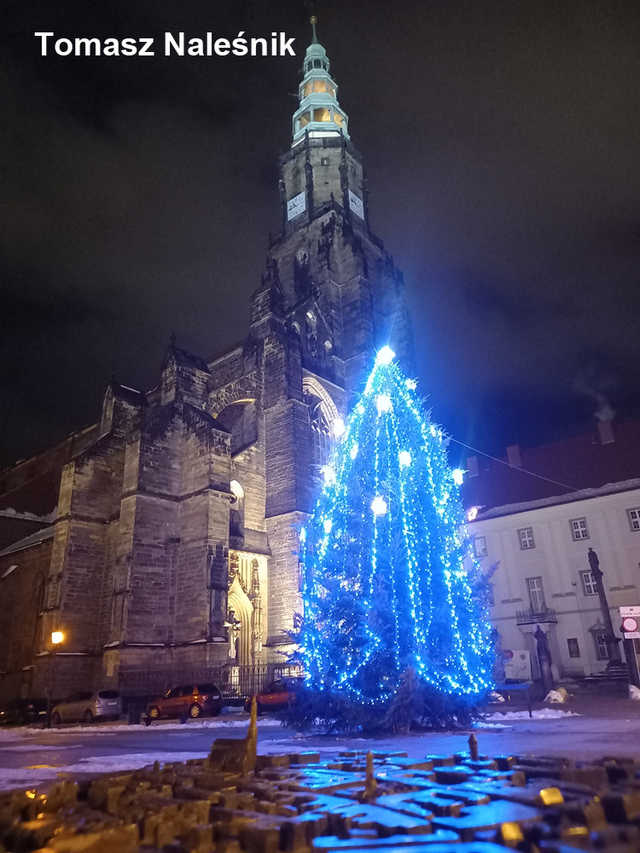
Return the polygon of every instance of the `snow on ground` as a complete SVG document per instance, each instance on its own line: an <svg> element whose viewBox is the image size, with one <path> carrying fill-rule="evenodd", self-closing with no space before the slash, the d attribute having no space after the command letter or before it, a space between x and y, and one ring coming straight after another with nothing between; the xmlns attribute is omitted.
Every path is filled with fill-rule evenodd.
<svg viewBox="0 0 640 853"><path fill-rule="evenodd" d="M89 725L73 724L45 729L41 726L0 727L0 741L39 736L44 732L48 735L63 735L83 733L100 734L113 734L118 732L155 731L182 731L199 730L213 728L225 731L229 729L247 729L249 722L248 714L238 718L228 719L218 717L194 720L189 720L184 724L177 721L155 721L148 727L142 723L130 725L123 720L106 723L97 723ZM282 725L280 720L268 717L258 717L258 728L277 727Z"/></svg>
<svg viewBox="0 0 640 853"><path fill-rule="evenodd" d="M530 720L528 709L521 711L499 711L488 714L483 717L484 721L488 721L499 722L515 720ZM582 716L575 712L558 709L546 708L533 710L531 719L535 720L550 719L555 719L573 716Z"/></svg>
<svg viewBox="0 0 640 853"><path fill-rule="evenodd" d="M191 752L150 752L146 753L135 753L111 756L91 756L71 764L57 766L45 765L35 765L24 768L0 768L0 789L24 786L36 786L43 783L64 778L68 774L74 775L88 773L111 773L139 769L157 761L161 763L184 761L206 757L201 753Z"/></svg>

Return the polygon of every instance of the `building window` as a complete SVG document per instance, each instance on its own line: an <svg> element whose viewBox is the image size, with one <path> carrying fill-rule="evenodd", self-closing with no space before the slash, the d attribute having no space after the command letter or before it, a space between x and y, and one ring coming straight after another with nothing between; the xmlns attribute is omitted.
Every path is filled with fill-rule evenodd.
<svg viewBox="0 0 640 853"><path fill-rule="evenodd" d="M640 531L640 507L633 508L627 509L627 515L630 527L632 531Z"/></svg>
<svg viewBox="0 0 640 853"><path fill-rule="evenodd" d="M535 542L532 527L527 527L518 530L518 534L520 546L521 550L527 550L535 548Z"/></svg>
<svg viewBox="0 0 640 853"><path fill-rule="evenodd" d="M591 571L580 571L584 595L597 595L598 591L595 577Z"/></svg>
<svg viewBox="0 0 640 853"><path fill-rule="evenodd" d="M586 520L585 517L569 520L573 541L579 541L590 538Z"/></svg>
<svg viewBox="0 0 640 853"><path fill-rule="evenodd" d="M487 556L488 551L487 546L486 537L482 536L475 536L473 540L474 549L474 553L477 558L481 558Z"/></svg>
<svg viewBox="0 0 640 853"><path fill-rule="evenodd" d="M568 638L567 641L569 656L571 658L579 658L580 654L579 643L577 638Z"/></svg>
<svg viewBox="0 0 640 853"><path fill-rule="evenodd" d="M596 656L598 660L609 660L609 651L606 639L606 632L603 630L598 630L593 633L596 652Z"/></svg>
<svg viewBox="0 0 640 853"><path fill-rule="evenodd" d="M542 577L531 577L526 579L531 611L537 613L543 613L546 609L546 605L544 593Z"/></svg>

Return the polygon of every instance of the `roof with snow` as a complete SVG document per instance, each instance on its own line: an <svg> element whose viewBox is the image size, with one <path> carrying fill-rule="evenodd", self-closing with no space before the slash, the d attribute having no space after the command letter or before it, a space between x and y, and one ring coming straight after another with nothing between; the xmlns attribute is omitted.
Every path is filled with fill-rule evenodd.
<svg viewBox="0 0 640 853"><path fill-rule="evenodd" d="M597 488L587 488L568 493L530 501L508 504L502 506L494 507L483 512L479 512L474 522L487 520L493 518L569 503L596 498L632 490L640 489L640 477L615 483L609 483Z"/></svg>

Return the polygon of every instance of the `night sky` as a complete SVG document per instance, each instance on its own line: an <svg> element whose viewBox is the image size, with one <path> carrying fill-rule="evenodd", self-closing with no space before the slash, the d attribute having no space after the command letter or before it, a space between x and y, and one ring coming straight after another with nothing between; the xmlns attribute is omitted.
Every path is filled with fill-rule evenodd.
<svg viewBox="0 0 640 853"><path fill-rule="evenodd" d="M637 411L640 253L640 121L638 105L640 10L637 3L597 2L337 2L319 3L319 39L327 48L354 144L363 152L369 176L371 224L404 273L415 326L419 376L437 419L458 438L492 453L511 443L533 444L577 431L608 401L619 417ZM0 464L30 455L97 419L104 387L113 373L123 383L146 389L156 384L169 334L175 330L179 344L207 358L240 340L247 332L249 296L260 281L269 230L278 230L277 155L288 148L298 74L310 33L306 3L139 0L29 3L11 2L0 57L1 125L0 278ZM54 30L57 36L139 36L172 32L263 35L279 29L296 38L296 58L41 58L33 30Z"/></svg>

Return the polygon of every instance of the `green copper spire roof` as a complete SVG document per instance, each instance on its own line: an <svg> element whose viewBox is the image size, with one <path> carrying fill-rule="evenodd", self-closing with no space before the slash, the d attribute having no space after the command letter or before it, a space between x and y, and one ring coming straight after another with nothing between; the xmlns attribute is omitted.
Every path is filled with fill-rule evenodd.
<svg viewBox="0 0 640 853"><path fill-rule="evenodd" d="M337 98L337 85L329 73L330 63L324 47L317 41L316 24L318 19L313 15L310 20L312 28L312 41L306 51L303 68L303 78L299 87L299 106L293 117L293 146L300 142L307 133L312 137L338 136L343 135L348 138L348 117L339 104Z"/></svg>

